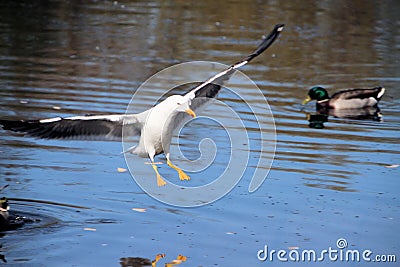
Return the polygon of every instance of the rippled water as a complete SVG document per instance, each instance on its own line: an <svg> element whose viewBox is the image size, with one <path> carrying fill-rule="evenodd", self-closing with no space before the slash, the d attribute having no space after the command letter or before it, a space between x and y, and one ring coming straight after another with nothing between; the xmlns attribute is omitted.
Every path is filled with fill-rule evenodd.
<svg viewBox="0 0 400 267"><path fill-rule="evenodd" d="M176 63L197 60L205 60L231 64L254 49L262 37L277 23L285 23L286 27L278 41L264 54L242 69L257 85L268 101L275 119L277 142L275 159L266 182L255 193L249 194L247 190L254 167L254 161L236 188L222 199L210 205L191 209L177 208L160 203L142 192L128 172L118 173L117 167L126 168L120 142L39 140L0 130L0 183L11 185L1 193L7 197L49 201L67 206L41 202L10 201L12 209L56 220L49 226L45 224L6 233L0 240L1 252L11 266L118 266L121 257L140 257L152 259L159 253L165 253L168 261L180 254L187 256L189 260L181 266L250 266L279 265L279 261L263 262L257 261L257 251L267 245L271 249L299 248L321 250L336 246L337 239L345 238L352 249L370 249L376 254L396 254L399 250L399 178L400 150L399 140L400 56L400 7L397 1L378 3L371 1L312 1L307 3L266 1L200 2L118 2L94 1L86 4L57 1L38 3L9 1L0 4L0 117L13 119L79 115L91 113L123 113L137 87L153 74ZM323 85L330 91L348 88L384 86L387 91L380 104L383 121L341 119L330 116L323 129L308 128L307 114L316 111L311 103L303 111L300 105L310 86ZM203 137L213 138L221 152L209 172L216 173L224 168L226 134L220 126L200 120L182 132L182 145L185 155L190 159L199 156L199 151L191 148ZM250 138L250 147L259 141L253 118L229 91L223 89L218 98L234 107L245 119ZM263 105L256 94L250 94L247 84L234 84L238 94L245 94L248 104ZM144 97L139 109L152 105L155 97L163 94L165 89L157 86ZM166 176L177 179L175 171L159 166ZM208 182L209 176L196 179L195 183ZM147 209L139 213L131 208Z"/></svg>

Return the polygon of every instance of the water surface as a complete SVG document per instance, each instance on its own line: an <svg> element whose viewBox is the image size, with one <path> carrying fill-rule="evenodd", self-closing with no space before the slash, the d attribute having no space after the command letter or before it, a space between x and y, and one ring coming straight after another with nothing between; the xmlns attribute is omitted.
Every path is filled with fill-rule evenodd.
<svg viewBox="0 0 400 267"><path fill-rule="evenodd" d="M158 71L177 63L200 60L231 64L254 49L263 36L277 23L285 23L286 27L279 39L267 52L242 69L258 86L268 101L274 116L277 134L277 149L271 171L265 183L254 194L247 191L254 165L250 165L248 173L233 191L219 201L203 207L187 209L165 205L145 194L127 172L119 173L117 167L126 168L120 142L39 140L0 130L0 183L11 185L1 193L8 197L50 201L84 208L71 207L35 202L10 201L13 209L58 219L51 226L27 228L7 233L1 238L2 253L11 266L119 266L120 257L140 257L152 259L159 253L165 253L170 261L181 253L189 258L182 266L248 266L281 265L278 261L258 262L256 253L266 245L273 250L294 248L321 250L336 246L336 239L345 238L352 249L371 249L376 254L397 254L399 250L399 168L393 167L400 163L399 143L400 55L400 7L398 1L312 1L308 2L244 1L223 2L203 1L197 3L161 1L126 2L96 1L85 3L59 1L33 3L8 1L0 4L0 117L13 119L79 115L91 113L124 113L132 95L141 83ZM380 104L383 121L341 119L329 117L324 129L308 128L307 113L315 112L312 103L302 110L300 105L310 86L323 85L331 92L343 88L384 86L387 91ZM189 148L199 140L191 132L216 140L222 153L212 167L213 173L223 169L226 133L221 128L201 120L183 133L183 149L188 158L198 157L199 150ZM221 91L219 98L235 107L247 121L251 145L259 141L257 131L250 129L254 122L229 91ZM165 88L153 88L141 104L144 108L153 104L154 96L163 95ZM162 166L161 171L172 180L177 178L174 171ZM246 92L248 102L257 105L263 102ZM236 84L238 94L249 88L243 84ZM139 213L131 208L147 209Z"/></svg>

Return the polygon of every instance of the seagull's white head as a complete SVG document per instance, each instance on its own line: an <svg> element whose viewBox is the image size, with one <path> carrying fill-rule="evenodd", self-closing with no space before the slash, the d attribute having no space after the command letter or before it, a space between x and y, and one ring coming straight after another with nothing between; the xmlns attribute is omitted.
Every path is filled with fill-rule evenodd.
<svg viewBox="0 0 400 267"><path fill-rule="evenodd" d="M188 114L194 118L196 117L196 114L195 113L190 107L191 102L190 99L183 97L185 96L177 95L173 95L164 100L177 112L184 112Z"/></svg>

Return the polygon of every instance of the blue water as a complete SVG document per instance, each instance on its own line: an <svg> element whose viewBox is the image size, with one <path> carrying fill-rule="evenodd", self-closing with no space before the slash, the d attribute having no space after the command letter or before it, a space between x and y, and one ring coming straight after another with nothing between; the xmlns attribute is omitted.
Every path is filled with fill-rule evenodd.
<svg viewBox="0 0 400 267"><path fill-rule="evenodd" d="M107 2L77 3L54 1L51 5L7 2L0 4L0 118L32 119L100 113L124 113L135 89L150 76L172 64L196 60L206 60L230 64L254 49L260 40L276 23L283 22L287 25L279 39L270 49L242 70L260 89L271 107L276 129L276 152L268 178L255 193L248 193L248 187L256 166L260 136L254 116L227 90L222 90L218 98L231 105L243 119L249 136L250 162L243 178L231 192L216 202L197 208L181 208L164 204L147 195L135 182L129 172L118 172L116 168L127 168L121 142L55 140L40 140L0 130L0 186L10 184L1 195L20 200L10 200L11 210L33 213L44 219L51 217L56 219L54 224L37 223L4 234L0 239L1 251L10 266L119 266L120 257L140 257L152 259L160 252L167 256L159 262L158 267L182 254L189 258L181 266L279 266L284 264L277 259L260 262L256 253L267 245L270 250L311 249L321 251L330 247L335 248L338 238L346 238L349 249L370 250L375 254L393 254L399 257L399 172L400 156L399 133L400 119L399 16L400 8L397 2L351 4L347 2L282 3L249 1L226 4L209 1L189 4L185 2ZM384 86L387 91L381 102L382 121L344 119L329 117L324 129L309 129L305 112L315 112L313 104L309 104L302 112L300 104L310 86L324 85L331 92L344 88ZM199 157L198 142L205 137L213 139L218 149L216 160L201 176L193 172L189 187L210 182L212 175L222 172L229 156L230 148L224 128L200 118L183 129L180 141L185 157L192 159ZM258 95L250 92L247 84L236 83L234 88L251 105L264 106ZM145 94L137 109L144 109L152 105L155 97L164 94L165 88L157 87ZM179 184L177 173L164 165L159 166L164 177ZM325 259L320 265L344 265ZM366 262L350 262L350 266L364 266ZM149 165L149 179L156 179ZM213 118L219 120L224 114L217 112ZM165 156L159 156L156 161L165 162ZM376 265L395 266L394 262ZM142 165L145 160L137 158L137 163ZM181 167L179 158L174 158L177 165ZM146 209L142 213L131 209Z"/></svg>

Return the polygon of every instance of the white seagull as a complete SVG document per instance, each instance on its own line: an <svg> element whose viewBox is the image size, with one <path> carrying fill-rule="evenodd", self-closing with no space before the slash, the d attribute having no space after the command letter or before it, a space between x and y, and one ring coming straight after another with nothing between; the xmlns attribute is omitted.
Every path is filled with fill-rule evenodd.
<svg viewBox="0 0 400 267"><path fill-rule="evenodd" d="M138 145L124 152L130 152L142 157L149 157L153 168L157 177L157 186L164 186L166 183L159 173L156 165L154 162L154 157L159 154L164 153L166 157L168 166L176 170L181 180L189 180L190 177L170 161L170 144L172 137L172 132L182 118L183 117L178 115L186 113L193 117L196 117L194 110L200 106L204 101L192 102L195 98L215 98L221 87L221 81L227 80L234 73L236 69L245 65L268 48L275 40L283 29L285 24L277 24L271 32L262 42L255 51L242 60L232 65L224 71L214 76L182 95L174 95L170 96L160 103L153 107L141 113L135 114L95 115L78 116L63 118L59 117L47 119L35 120L0 120L0 123L5 130L10 130L18 132L22 132L30 136L42 138L55 139L91 139L114 140L122 138L122 131L123 127L128 127L130 134L140 136Z"/></svg>

